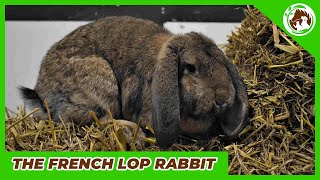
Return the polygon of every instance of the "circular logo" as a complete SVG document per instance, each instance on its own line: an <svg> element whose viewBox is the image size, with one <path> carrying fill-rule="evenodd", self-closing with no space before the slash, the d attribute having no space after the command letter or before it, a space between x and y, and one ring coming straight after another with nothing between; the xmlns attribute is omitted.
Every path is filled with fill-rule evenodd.
<svg viewBox="0 0 320 180"><path fill-rule="evenodd" d="M309 6L301 3L296 3L298 4L294 4L287 8L283 16L283 23L287 31L293 35L298 36L303 36L311 32L315 25L316 21L315 13L314 12Z"/></svg>

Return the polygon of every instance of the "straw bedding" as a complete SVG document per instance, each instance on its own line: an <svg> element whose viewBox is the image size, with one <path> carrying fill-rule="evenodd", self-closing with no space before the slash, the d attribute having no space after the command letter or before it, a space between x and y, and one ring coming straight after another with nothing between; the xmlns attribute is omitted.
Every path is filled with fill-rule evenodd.
<svg viewBox="0 0 320 180"><path fill-rule="evenodd" d="M178 141L170 150L185 151L200 151L227 150L229 154L229 174L314 174L314 135L315 131L314 122L314 98L315 94L314 75L314 58L288 36L280 30L268 19L256 9L248 7L245 11L246 17L239 28L229 36L229 42L225 47L226 54L238 68L240 73L243 77L248 90L250 105L250 122L237 139L232 140L222 135L205 140L199 140L181 136ZM32 115L36 110L27 113L24 107L20 107L17 113L6 109L6 151L103 151L136 150L159 151L152 136L143 139L148 142L148 146L138 146L133 143L127 143L122 128L116 128L116 123L103 124L97 119L90 126L78 127L72 123L64 123L62 116L61 123L54 123L49 116L46 120L35 119ZM138 137L135 131L133 137L134 141ZM110 119L113 119L111 113L109 113ZM151 133L152 128L148 127Z"/></svg>

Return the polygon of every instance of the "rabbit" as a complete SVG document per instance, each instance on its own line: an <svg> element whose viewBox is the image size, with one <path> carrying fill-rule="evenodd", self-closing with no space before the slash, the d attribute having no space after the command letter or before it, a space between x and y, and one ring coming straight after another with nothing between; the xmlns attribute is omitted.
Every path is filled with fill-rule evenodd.
<svg viewBox="0 0 320 180"><path fill-rule="evenodd" d="M43 59L35 88L31 89L24 87L20 89L27 106L43 109L38 113L38 117L45 116L46 110L43 101L47 99L52 119L59 122L59 115L66 121L73 122L80 125L88 125L94 121L88 112L93 111L100 120L108 116L107 110L111 111L115 119L122 119L136 123L141 119L141 129L147 126L153 127L157 144L162 149L170 148L180 134L193 135L210 133L219 127L225 135L232 137L238 136L248 122L248 95L242 78L236 68L212 40L199 33L173 34L163 27L151 21L127 16L114 16L103 18L78 28L52 46ZM121 125L126 126L125 120Z"/></svg>

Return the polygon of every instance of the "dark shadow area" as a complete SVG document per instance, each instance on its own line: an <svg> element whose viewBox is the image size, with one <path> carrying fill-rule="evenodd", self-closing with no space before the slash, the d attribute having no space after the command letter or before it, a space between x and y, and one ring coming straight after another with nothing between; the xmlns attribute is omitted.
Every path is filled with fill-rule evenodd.
<svg viewBox="0 0 320 180"><path fill-rule="evenodd" d="M91 21L107 16L132 16L151 20L160 24L164 22L171 21L194 22L239 22L243 20L245 16L243 10L247 6L47 6L33 5L31 6L6 6L6 20L59 20L86 21Z"/></svg>

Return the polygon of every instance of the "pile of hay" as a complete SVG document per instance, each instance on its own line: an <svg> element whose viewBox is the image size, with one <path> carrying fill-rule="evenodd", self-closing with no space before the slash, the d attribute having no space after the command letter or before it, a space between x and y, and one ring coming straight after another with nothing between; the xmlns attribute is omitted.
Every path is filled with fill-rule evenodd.
<svg viewBox="0 0 320 180"><path fill-rule="evenodd" d="M246 18L242 23L240 28L229 37L229 42L226 48L226 54L237 66L241 74L244 78L248 91L250 104L254 111L251 117L250 124L242 133L243 140L237 142L237 145L230 145L225 147L230 153L229 173L234 174L314 174L314 144L315 136L314 99L315 95L314 72L314 58L256 9L248 8L246 11Z"/></svg>
<svg viewBox="0 0 320 180"><path fill-rule="evenodd" d="M117 127L117 123L113 123L112 115L110 113L110 123L104 124L98 120L93 112L92 115L96 121L91 126L79 127L73 123L64 123L64 120L60 117L61 123L55 123L48 114L48 119L37 119L32 115L40 109L36 109L28 114L25 107L20 107L18 113L14 113L6 108L6 150L9 151L114 151L137 150L142 150L144 147L137 143L127 144L123 129ZM136 142L138 129L138 128L132 130L133 134L132 142ZM155 144L155 140L152 138L144 138L145 143ZM159 148L150 145L150 148L155 150Z"/></svg>
<svg viewBox="0 0 320 180"><path fill-rule="evenodd" d="M229 37L229 43L226 47L226 54L237 66L247 86L250 104L252 111L250 115L250 123L237 140L230 140L222 135L208 140L197 140L186 137L180 137L178 142L169 150L190 151L228 150L229 154L229 174L314 174L314 98L315 94L314 87L314 58L274 25L263 15L258 10L249 8L245 11L246 17L240 28ZM98 119L90 126L78 127L71 123L63 123L63 116L60 123L54 124L50 117L46 120L35 119L31 116L36 110L29 113L21 106L18 112L6 111L6 151L103 151L136 150L157 151L161 150L155 144L154 139L150 138L144 139L150 144L146 147L139 147L134 143L126 143L126 138L123 134L123 130L115 128L115 124L101 124ZM132 137L136 140L136 131Z"/></svg>

